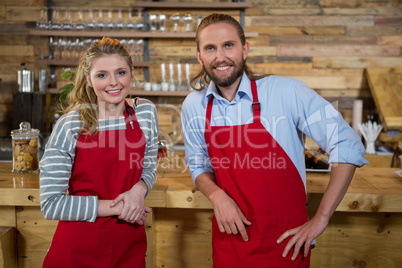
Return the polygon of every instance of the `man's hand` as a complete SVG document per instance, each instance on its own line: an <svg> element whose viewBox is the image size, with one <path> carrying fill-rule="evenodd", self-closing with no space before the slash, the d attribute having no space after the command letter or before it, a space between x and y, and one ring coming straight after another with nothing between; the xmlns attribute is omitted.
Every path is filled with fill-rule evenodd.
<svg viewBox="0 0 402 268"><path fill-rule="evenodd" d="M282 255L284 257L286 257L291 249L294 247L293 255L292 255L291 259L294 260L296 259L299 252L305 256L303 257L307 257L309 251L311 246L312 241L317 237L324 231L328 224L328 220L322 219L313 218L301 226L288 230L280 236L277 242L279 244L289 237L293 236L288 242L286 246ZM299 251L304 247L304 253Z"/></svg>
<svg viewBox="0 0 402 268"><path fill-rule="evenodd" d="M234 200L230 197L222 190L218 190L213 193L210 197L214 207L214 212L217 223L220 231L236 235L240 233L244 241L248 241L248 236L244 225L251 225L251 221L248 221L237 205Z"/></svg>
<svg viewBox="0 0 402 268"><path fill-rule="evenodd" d="M277 242L278 244L287 238L293 236L289 241L284 250L283 256L286 257L291 248L294 247L294 252L292 256L292 260L295 260L302 246L304 246L304 256L307 256L312 241L325 230L333 213L343 198L349 186L354 174L356 167L355 165L344 163L333 163L331 170L330 180L316 213L314 217L304 224L296 228L287 231L278 238Z"/></svg>

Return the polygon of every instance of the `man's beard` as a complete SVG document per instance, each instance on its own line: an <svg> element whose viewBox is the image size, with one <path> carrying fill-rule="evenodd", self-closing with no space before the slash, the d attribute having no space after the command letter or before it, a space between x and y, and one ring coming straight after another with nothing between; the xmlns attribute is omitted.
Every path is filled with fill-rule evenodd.
<svg viewBox="0 0 402 268"><path fill-rule="evenodd" d="M203 65L204 70L207 74L210 79L214 82L216 86L221 87L227 87L232 85L238 78L242 76L244 71L245 61L243 60L238 64L240 65L233 64L234 68L233 72L227 77L222 78L215 75L213 71L213 67L211 67L210 71Z"/></svg>

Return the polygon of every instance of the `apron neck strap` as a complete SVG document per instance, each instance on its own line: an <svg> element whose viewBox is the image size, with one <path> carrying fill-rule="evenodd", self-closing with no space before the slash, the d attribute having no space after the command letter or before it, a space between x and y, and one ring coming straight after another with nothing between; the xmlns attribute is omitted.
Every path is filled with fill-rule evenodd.
<svg viewBox="0 0 402 268"><path fill-rule="evenodd" d="M252 108L253 112L253 122L259 122L260 120L260 104L258 100L257 88L255 80L251 80L251 87L253 98ZM205 129L209 129L211 120L212 109L214 97L211 93L211 96L208 102L207 108L206 115Z"/></svg>
<svg viewBox="0 0 402 268"><path fill-rule="evenodd" d="M257 88L255 80L251 80L251 88L253 97L253 101L252 106L254 122L260 121L260 104L258 100Z"/></svg>
<svg viewBox="0 0 402 268"><path fill-rule="evenodd" d="M129 128L134 129L134 126L136 123L137 122L134 109L128 104L126 100L125 101L125 108L124 112L125 122L128 130Z"/></svg>
<svg viewBox="0 0 402 268"><path fill-rule="evenodd" d="M211 93L211 96L208 102L206 114L206 116L205 129L208 130L210 128L211 118L213 102L214 97Z"/></svg>

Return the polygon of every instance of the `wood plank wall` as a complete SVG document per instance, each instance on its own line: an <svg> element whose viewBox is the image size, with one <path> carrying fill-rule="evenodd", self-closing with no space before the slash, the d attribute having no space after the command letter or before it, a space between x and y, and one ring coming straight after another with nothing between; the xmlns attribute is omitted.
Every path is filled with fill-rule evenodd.
<svg viewBox="0 0 402 268"><path fill-rule="evenodd" d="M351 123L353 99L364 99L364 117L373 113L375 108L364 72L365 68L375 66L402 66L401 50L402 42L402 2L398 0L351 0L347 1L337 0L246 0L252 3L252 7L246 10L246 31L259 32L259 37L248 39L251 47L248 63L256 72L276 74L301 79L325 98L332 102L337 102L338 108L349 123ZM2 0L0 4L0 80L5 81L16 81L21 62L26 64L27 69L37 70L49 67L38 64L38 59L47 54L48 37L28 36L27 24L34 22L39 18L40 7L46 1L38 0ZM199 67L195 57L195 42L190 39L150 39L150 76L151 80L158 81L160 76L160 63L192 63L192 74L196 73ZM53 6L88 7L108 7L110 2L105 0L69 1L53 0ZM178 12L190 12L195 15L206 15L212 12L225 12L239 18L239 12L234 10L153 10L152 13L164 13L168 15ZM183 98L161 98L151 97L153 101L159 103L172 103L180 107ZM114 0L113 7L128 7L134 5L135 1L123 0ZM9 112L11 103L0 102L0 110ZM136 76L139 81L143 81L143 70L137 67ZM63 69L58 67L57 72L59 79ZM7 116L1 115L3 122ZM9 133L8 129L0 134ZM212 0L202 0L206 2L212 2ZM2 129L8 126L3 124Z"/></svg>

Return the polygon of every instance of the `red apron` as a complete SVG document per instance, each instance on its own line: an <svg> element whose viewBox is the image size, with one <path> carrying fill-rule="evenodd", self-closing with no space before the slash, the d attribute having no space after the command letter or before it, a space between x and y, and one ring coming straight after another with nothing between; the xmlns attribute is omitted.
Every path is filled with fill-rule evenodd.
<svg viewBox="0 0 402 268"><path fill-rule="evenodd" d="M215 268L232 267L251 267L255 268L276 267L309 267L310 257L304 258L300 253L295 261L290 260L294 250L291 250L286 258L281 257L289 238L279 245L275 241L287 230L302 225L308 220L306 205L306 197L304 185L296 167L282 148L260 122L260 108L255 81L251 81L253 100L253 123L244 125L228 126L210 126L214 95L212 95L208 103L206 117L205 138L212 167L218 184L237 204L245 216L253 224L246 228L249 238L249 242L244 242L240 234L235 235L220 232L215 217L213 218L212 229L213 261ZM282 136L287 133L277 133Z"/></svg>
<svg viewBox="0 0 402 268"><path fill-rule="evenodd" d="M124 113L127 129L103 131L93 136L89 135L80 135L77 141L75 160L69 184L69 194L81 196L97 196L101 200L113 200L120 194L132 188L135 183L139 181L142 171L146 141L143 133L138 123L133 108L127 108ZM50 249L44 261L43 267L98 267L145 267L146 237L144 225L140 226L123 221L115 217L96 218L95 223L79 221L59 221Z"/></svg>

